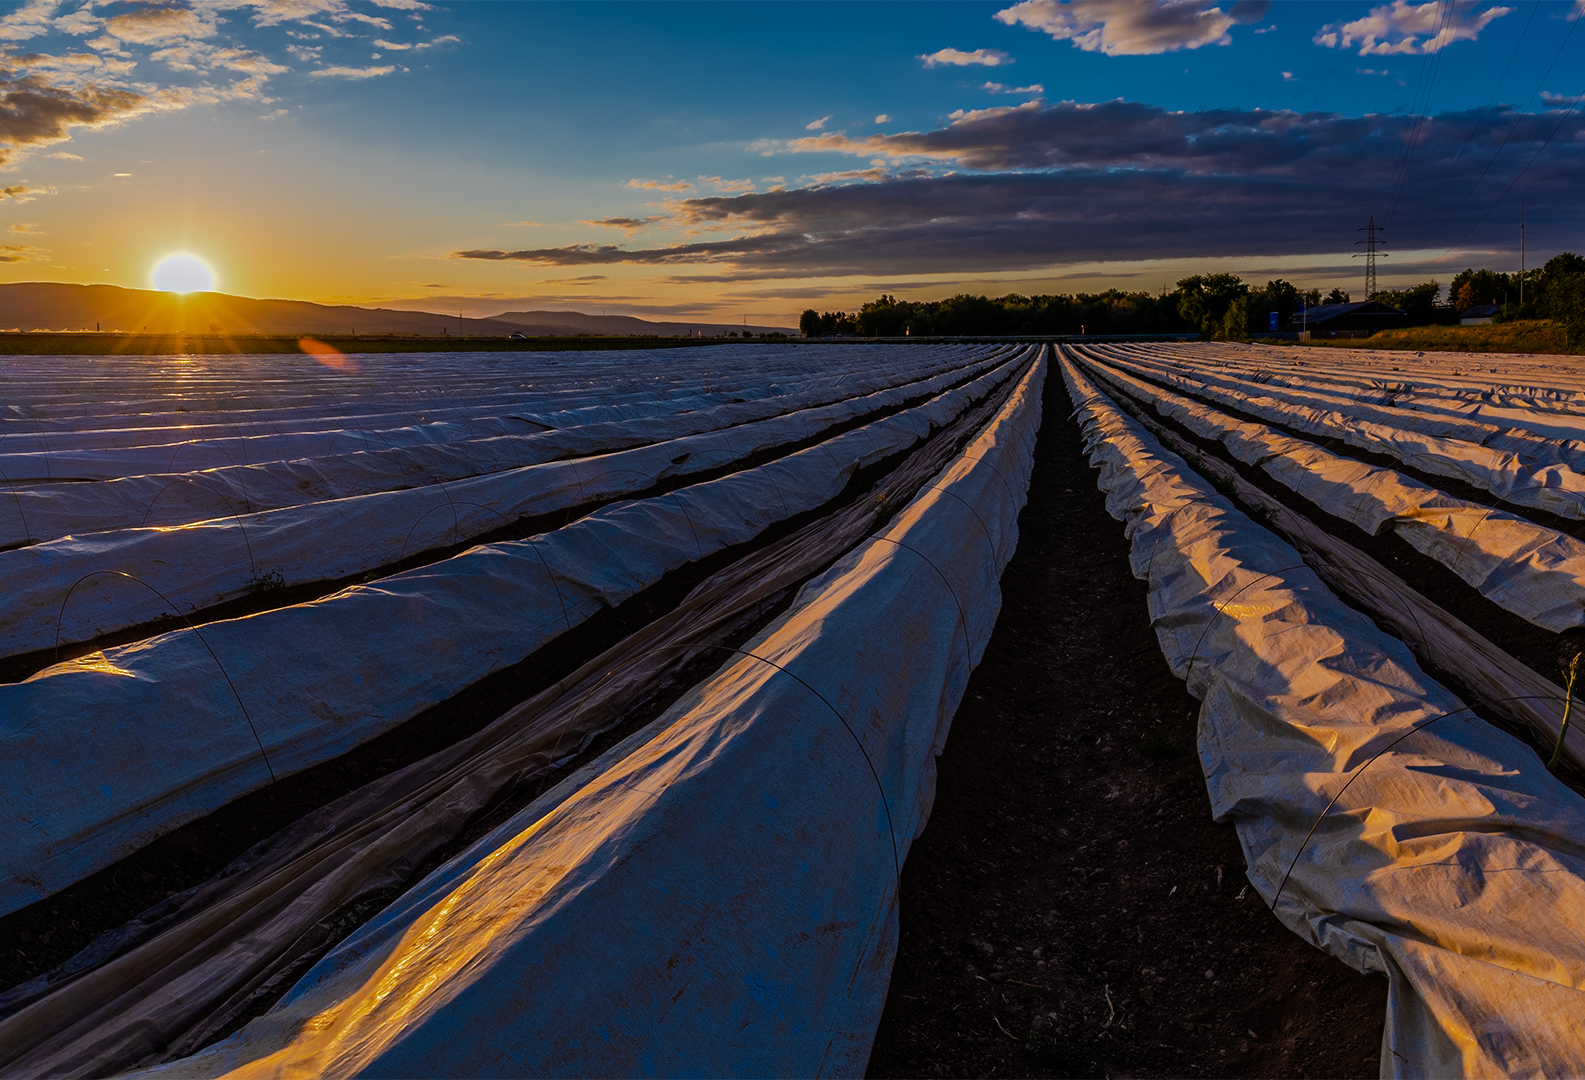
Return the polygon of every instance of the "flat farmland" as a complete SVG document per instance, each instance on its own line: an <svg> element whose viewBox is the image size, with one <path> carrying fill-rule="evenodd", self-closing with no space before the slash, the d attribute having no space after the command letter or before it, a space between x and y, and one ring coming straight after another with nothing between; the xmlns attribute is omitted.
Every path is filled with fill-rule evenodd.
<svg viewBox="0 0 1585 1080"><path fill-rule="evenodd" d="M0 766L11 833L0 884L0 1062L19 1075L106 1075L173 1061L193 1076L237 1070L423 1074L1336 1075L1585 1069L1576 1020L1585 739L1566 719L1585 612L1585 381L1567 358L1161 344L889 346L833 343L538 354L6 358L0 418Z"/></svg>

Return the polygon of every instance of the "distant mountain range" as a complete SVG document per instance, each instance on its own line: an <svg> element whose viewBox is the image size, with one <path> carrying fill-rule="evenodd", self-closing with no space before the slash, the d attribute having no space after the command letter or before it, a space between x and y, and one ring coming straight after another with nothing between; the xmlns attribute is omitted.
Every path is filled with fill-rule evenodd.
<svg viewBox="0 0 1585 1080"><path fill-rule="evenodd" d="M178 294L105 285L81 285L57 283L0 284L0 330L93 330L167 334L332 334L507 335L517 332L532 335L605 334L609 335L714 336L745 329L740 325L699 322L652 322L628 316L591 315L570 311L521 311L480 319L402 310L324 305L301 301L257 299L212 292ZM750 325L748 331L796 334L791 328Z"/></svg>

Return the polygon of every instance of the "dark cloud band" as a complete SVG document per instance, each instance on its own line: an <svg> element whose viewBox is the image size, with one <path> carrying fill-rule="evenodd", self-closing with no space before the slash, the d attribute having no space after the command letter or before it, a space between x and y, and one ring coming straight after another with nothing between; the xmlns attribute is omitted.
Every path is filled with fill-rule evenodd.
<svg viewBox="0 0 1585 1080"><path fill-rule="evenodd" d="M762 275L875 274L1025 270L1096 260L1336 253L1351 250L1355 229L1371 213L1386 221L1394 249L1457 244L1524 170L1533 236L1547 235L1555 251L1585 241L1585 215L1574 192L1585 156L1585 118L1565 110L1534 114L1504 110L1446 113L1418 125L1395 215L1387 216L1411 118L1250 110L1170 111L1141 103L1117 101L1092 104L1038 102L968 114L941 130L851 140L839 135L797 141L792 149L883 155L925 166L900 174L774 191L684 199L673 206L673 224L740 230L750 235L652 248L587 245L514 251L464 250L453 257L567 265L723 263ZM1506 241L1510 223L1488 216L1470 243Z"/></svg>

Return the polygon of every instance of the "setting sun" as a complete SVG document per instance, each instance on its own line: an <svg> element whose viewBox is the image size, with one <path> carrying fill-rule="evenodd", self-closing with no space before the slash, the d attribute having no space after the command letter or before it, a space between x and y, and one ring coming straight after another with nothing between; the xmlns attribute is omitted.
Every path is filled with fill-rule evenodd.
<svg viewBox="0 0 1585 1080"><path fill-rule="evenodd" d="M154 266L151 276L155 290L183 293L198 291L212 291L215 286L215 276L211 268L201 259L188 253L176 253L165 257Z"/></svg>

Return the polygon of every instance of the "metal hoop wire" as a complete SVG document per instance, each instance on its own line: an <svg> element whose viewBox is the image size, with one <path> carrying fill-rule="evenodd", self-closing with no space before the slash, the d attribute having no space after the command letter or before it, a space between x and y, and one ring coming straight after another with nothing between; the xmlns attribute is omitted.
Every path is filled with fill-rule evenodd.
<svg viewBox="0 0 1585 1080"><path fill-rule="evenodd" d="M972 669L973 663L972 641L967 627L965 609L950 581L937 564L927 556L910 545L886 536L876 535L869 539L887 542L911 552L922 559L936 571L947 588L958 610L960 624L964 632L966 655Z"/></svg>
<svg viewBox="0 0 1585 1080"><path fill-rule="evenodd" d="M240 514L223 493L216 489L200 482L195 477L178 475L178 477L163 485L150 501L137 528L144 528L154 505L166 490L183 482L195 484L204 490L217 496L226 506L243 539L246 553L250 564L250 572L257 575L257 567L251 551L251 546Z"/></svg>
<svg viewBox="0 0 1585 1080"><path fill-rule="evenodd" d="M272 783L276 782L277 778L258 732L234 684L219 658L195 624L156 588L136 575L117 570L99 570L83 575L67 591L58 614L54 648L54 663L59 663L60 635L66 605L76 588L90 578L98 576L119 576L139 583L161 598L195 635L214 661L225 679L258 745Z"/></svg>
<svg viewBox="0 0 1585 1080"><path fill-rule="evenodd" d="M415 519L404 539L403 544L395 561L400 562L405 556L406 548L418 526L432 513L441 509L449 508L453 515L453 543L461 543L460 517L457 512L457 505L443 483L435 483L432 487L438 487L446 499L446 506L437 504L426 510Z"/></svg>
<svg viewBox="0 0 1585 1080"><path fill-rule="evenodd" d="M214 410L225 422L231 426L238 439L239 447L242 453L244 468L250 465L248 454L248 447L239 425L232 419L227 411L223 409ZM251 500L246 491L245 477L239 472L237 480L245 504L251 513Z"/></svg>
<svg viewBox="0 0 1585 1080"><path fill-rule="evenodd" d="M549 579L556 594L568 629L572 629L566 602L557 585L555 573L549 566L539 548L539 543L533 537L529 536L519 521L510 518L495 509L476 502L462 501L456 505L470 506L495 515L509 526L517 529L520 539L516 542L527 543L542 563Z"/></svg>
<svg viewBox="0 0 1585 1080"><path fill-rule="evenodd" d="M40 418L26 417L24 419L31 420L36 430L30 433L42 452L45 466L47 480L53 480L50 462L50 451L44 437L43 427ZM0 436L1 440L6 436Z"/></svg>
<svg viewBox="0 0 1585 1080"><path fill-rule="evenodd" d="M18 493L14 483L4 471L0 468L0 478L4 479L13 497L23 528L24 540L33 540L30 527Z"/></svg>
<svg viewBox="0 0 1585 1080"><path fill-rule="evenodd" d="M1545 701L1554 702L1559 700L1556 695L1521 695L1510 697L1487 699L1443 713L1410 728L1395 738L1358 768L1331 798L1312 824L1298 848L1274 895L1271 906L1273 912L1284 888L1300 857L1322 821L1352 783L1372 764L1410 736L1442 720L1460 713L1487 706L1516 701Z"/></svg>
<svg viewBox="0 0 1585 1080"><path fill-rule="evenodd" d="M559 747L561 738L571 726L597 689L619 672L656 653L669 650L714 649L756 660L793 679L818 698L837 719L853 740L871 774L876 786L887 822L894 863L895 885L900 888L900 859L894 821L879 773L857 733L840 712L820 691L800 676L771 660L745 649L710 643L680 643L655 646L627 659L603 675L583 695L563 725L551 753L552 760Z"/></svg>
<svg viewBox="0 0 1585 1080"><path fill-rule="evenodd" d="M408 479L400 455L411 447L394 447L382 431L360 423L353 423L352 428L367 437L371 435L378 438L385 446L385 450L392 455L391 460L396 465L401 483L406 486ZM332 453L336 440L345 433L345 429L337 429L325 451L325 457L335 456ZM364 466L364 472L359 478L360 482L375 470L374 466ZM368 453L372 451L360 449L350 453ZM424 471L421 466L416 466L420 472Z"/></svg>
<svg viewBox="0 0 1585 1080"><path fill-rule="evenodd" d="M216 449L226 460L230 468L239 468L237 463L218 440L210 438L193 440L178 444L171 457L164 472L168 474L174 474L174 463L184 448L192 446L209 445Z"/></svg>

